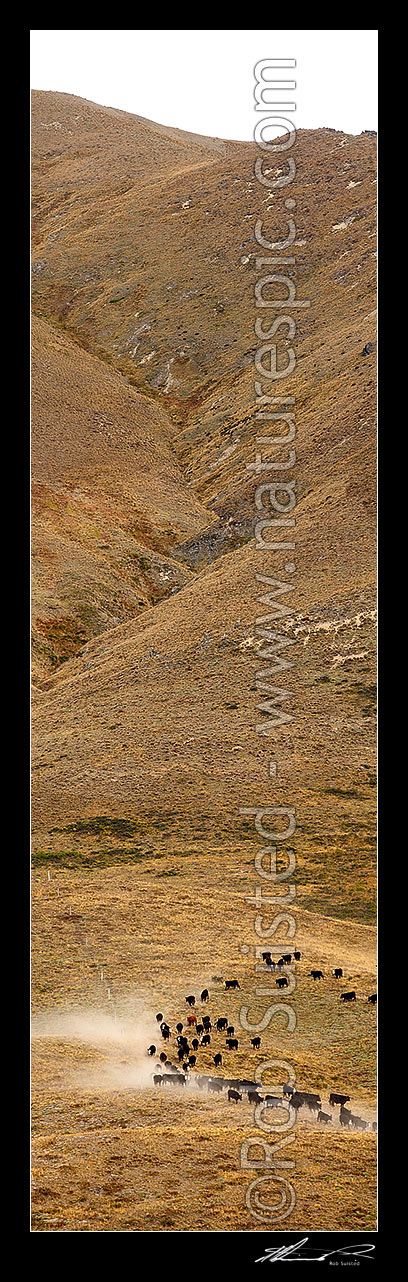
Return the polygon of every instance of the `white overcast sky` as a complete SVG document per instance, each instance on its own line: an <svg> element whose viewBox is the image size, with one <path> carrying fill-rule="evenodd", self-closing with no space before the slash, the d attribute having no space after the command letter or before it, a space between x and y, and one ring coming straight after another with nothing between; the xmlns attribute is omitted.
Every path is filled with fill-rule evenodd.
<svg viewBox="0 0 408 1282"><path fill-rule="evenodd" d="M252 139L254 126L261 113L254 113L254 63L265 58L295 58L296 70L276 74L296 81L296 91L281 97L296 102L296 111L287 114L297 128L333 127L352 134L377 127L377 31L187 30L67 30L32 30L31 35L31 84L34 89L59 91L74 94L106 106L115 107L169 125L207 135L240 140Z"/></svg>

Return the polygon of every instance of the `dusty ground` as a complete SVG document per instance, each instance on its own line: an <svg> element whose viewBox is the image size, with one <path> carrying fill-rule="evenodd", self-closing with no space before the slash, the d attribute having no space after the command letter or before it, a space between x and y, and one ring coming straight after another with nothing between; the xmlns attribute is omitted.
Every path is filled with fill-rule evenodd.
<svg viewBox="0 0 408 1282"><path fill-rule="evenodd" d="M253 1076L262 1060L273 1057L293 1064L299 1089L320 1090L323 1108L333 1115L333 1127L321 1128L302 1111L292 1134L296 1207L290 1218L290 1228L373 1228L375 1221L376 1136L372 1134L339 1131L336 1110L327 1105L330 1089L350 1094L352 1110L370 1122L375 1118L375 1013L366 1000L375 987L375 934L372 928L300 911L296 942L302 954L291 999L298 1020L295 1032L288 1034L279 1015L261 1036L261 1053L250 1046L250 1035L239 1028L239 1007L249 1005L251 1023L260 1018L270 1001L255 996L254 960L239 953L240 942L252 937L241 881L231 873L230 890L213 863L204 876L191 858L175 879L157 880L173 869L167 856L142 874L130 864L79 873L65 867L39 865L33 879L33 905L35 1014L33 1020L33 1227L40 1231L170 1229L258 1229L244 1202L247 1172L240 1170L239 1153L242 1140L257 1132L249 1103L235 1105L191 1090L188 1094L148 1087L148 1074L156 1060L145 1055L151 1041L159 1049L155 1013L160 1009L173 1029L178 1019L186 1023L186 994L209 985L211 1017L227 1013L239 1037L239 1052L226 1052L223 1033L212 1035L212 1046L198 1051L197 1069L213 1072L212 1054L222 1050L222 1076ZM221 980L224 973L240 977L241 993L225 995ZM343 1008L339 992L355 986L358 1003ZM308 971L319 963L325 980L313 982ZM338 984L330 974L336 964L343 965L344 979ZM315 1198L321 1176L324 1180L324 1201ZM279 1076L266 1074L265 1080L276 1086ZM225 971L226 940L231 963ZM184 924L191 923L187 940Z"/></svg>

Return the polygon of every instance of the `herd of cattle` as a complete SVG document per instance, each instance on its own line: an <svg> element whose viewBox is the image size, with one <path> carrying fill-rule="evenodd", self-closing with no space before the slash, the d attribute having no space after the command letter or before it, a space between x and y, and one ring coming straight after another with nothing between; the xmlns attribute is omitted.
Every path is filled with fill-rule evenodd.
<svg viewBox="0 0 408 1282"><path fill-rule="evenodd" d="M169 1086L186 1087L189 1082L210 1093L227 1092L228 1101L238 1103L246 1096L250 1104L262 1104L266 1107L280 1108L284 1099L297 1113L303 1106L316 1117L318 1123L325 1125L333 1121L333 1115L323 1111L320 1094L296 1090L288 1085L283 1086L283 1095L260 1094L260 1083L254 1080L218 1077L189 1071L196 1068L197 1053L201 1047L208 1048L217 1034L225 1033L225 1045L228 1051L237 1051L240 1043L235 1035L235 1029L226 1016L220 1016L212 1022L210 1015L203 1013L198 1018L192 1011L196 1005L196 996L190 993L184 998L189 1009L186 1031L182 1019L177 1022L173 1033L162 1012L157 1012L156 1019L162 1042L169 1044L172 1037L178 1064L173 1063L163 1049L151 1078L155 1087ZM346 1107L351 1096L332 1092L329 1098L330 1106L339 1106L339 1122L342 1127L359 1130L370 1130L370 1124ZM268 969L281 971L292 961L292 954L285 954L275 964L268 951L261 955ZM238 979L224 980L225 991L241 988ZM198 1000L201 1007L209 1003L209 991L204 987ZM356 1000L356 991L340 993L340 997L344 1002ZM222 1050L217 1050L212 1058L216 1069L222 1065ZM280 973L276 981L278 987L285 987L288 983L286 976ZM261 1038L257 1036L250 1039L253 1049L261 1049ZM324 978L323 971L314 969L309 974L315 980ZM146 1051L150 1057L158 1054L156 1045L152 1043ZM341 979L343 974L342 968L337 967L331 972L336 979ZM377 995L372 993L367 1000L372 1005L376 1005ZM297 950L293 955L293 960L299 961L301 954ZM371 1129L376 1132L377 1122L372 1122Z"/></svg>
<svg viewBox="0 0 408 1282"><path fill-rule="evenodd" d="M271 952L265 950L262 954L262 959L265 963L267 970L272 973L276 971L282 972L285 966L293 961L299 961L301 956L300 952L295 950L293 954L284 954L276 963L272 959ZM344 1002L357 1001L357 995L355 990L340 993L340 1000ZM309 972L309 976L315 981L324 979L324 973L319 969L313 969ZM279 974L276 983L279 988L283 988L288 986L288 980L285 974ZM343 978L343 970L340 966L333 969L332 974L336 980ZM368 1001L370 1005L375 1005L377 1001L377 994L375 993L368 996Z"/></svg>

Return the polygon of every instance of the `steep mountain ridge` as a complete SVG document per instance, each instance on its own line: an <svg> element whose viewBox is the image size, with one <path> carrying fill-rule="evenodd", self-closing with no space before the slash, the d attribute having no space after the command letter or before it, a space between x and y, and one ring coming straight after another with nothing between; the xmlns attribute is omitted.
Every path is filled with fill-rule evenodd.
<svg viewBox="0 0 408 1282"><path fill-rule="evenodd" d="M263 191L253 177L254 145L198 139L61 95L34 96L34 230L33 308L83 371L80 402L121 394L128 400L132 434L136 415L139 452L150 448L147 485L137 473L129 486L127 454L119 484L100 457L101 435L88 478L79 482L100 534L96 565L83 509L68 521L61 447L55 448L54 514L39 542L63 567L43 581L45 618L54 592L60 616L70 608L74 618L91 593L103 604L84 632L55 656L64 661L53 676L44 651L35 701L34 838L36 849L92 848L92 823L101 815L139 817L147 842L162 842L161 831L204 833L210 848L215 820L246 848L247 834L236 818L242 796L265 794L266 753L279 752L281 776L276 788L297 797L303 816L305 895L323 873L315 850L323 844L326 903L342 912L335 872L341 857L349 913L372 920L375 634L375 139L301 130L297 138L297 237L290 274L311 305L296 324L297 367L290 382L297 413L296 464L298 547L293 613L283 627L297 643L295 668L289 675L294 723L265 741L255 734L259 696L253 686L258 557L253 540L255 425L254 417L255 219L262 216L269 235L283 236L280 197ZM139 568L130 588L123 543L134 537ZM61 380L56 362L49 404L59 405ZM354 894L355 858L365 872ZM69 559L75 568L65 592ZM362 354L368 339L374 344L370 356Z"/></svg>

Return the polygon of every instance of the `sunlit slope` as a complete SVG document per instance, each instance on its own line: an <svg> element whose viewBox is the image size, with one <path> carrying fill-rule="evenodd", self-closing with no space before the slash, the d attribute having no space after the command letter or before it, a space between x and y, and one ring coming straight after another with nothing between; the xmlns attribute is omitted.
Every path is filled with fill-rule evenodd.
<svg viewBox="0 0 408 1282"><path fill-rule="evenodd" d="M372 609L361 607L370 586L362 576L352 593L344 583L323 614L318 594L322 581L318 574L294 621L286 621L282 634L297 640L291 654L294 664L285 683L291 694L285 708L293 714L293 722L264 739L255 733L255 724L268 718L256 711L261 699L253 685L256 652L253 626L255 553L252 544L223 558L168 601L147 612L140 621L118 629L88 647L79 659L65 665L39 698L38 710L34 712L34 800L35 848L71 851L78 846L71 824L79 822L79 849L108 849L109 816L122 849L120 818L131 819L130 844L144 834L149 845L172 838L172 846L195 838L206 849L219 848L220 841L248 843L253 840L238 813L240 805L260 803L270 796L267 774L267 754L278 755L280 776L277 794L294 798L300 815L300 860L308 854L307 879L320 884L327 904L340 909L357 886L363 921L372 912L375 760L373 749L374 629ZM99 816L108 816L108 827L99 826Z"/></svg>
<svg viewBox="0 0 408 1282"><path fill-rule="evenodd" d="M194 399L222 375L238 371L254 356L254 269L259 250L253 234L257 217L263 217L266 237L279 240L288 233L281 191L268 191L253 178L255 147L249 143L225 143L178 132L65 95L36 93L33 98L33 300L36 311L62 322L82 342L123 369L131 380L194 410ZM296 147L296 240L293 251L299 297L312 299L312 309L299 318L300 339L315 344L320 368L329 354L331 327L339 312L364 318L375 304L376 142L370 135L349 136L330 130L299 132ZM271 175L280 173L279 162L271 162Z"/></svg>

